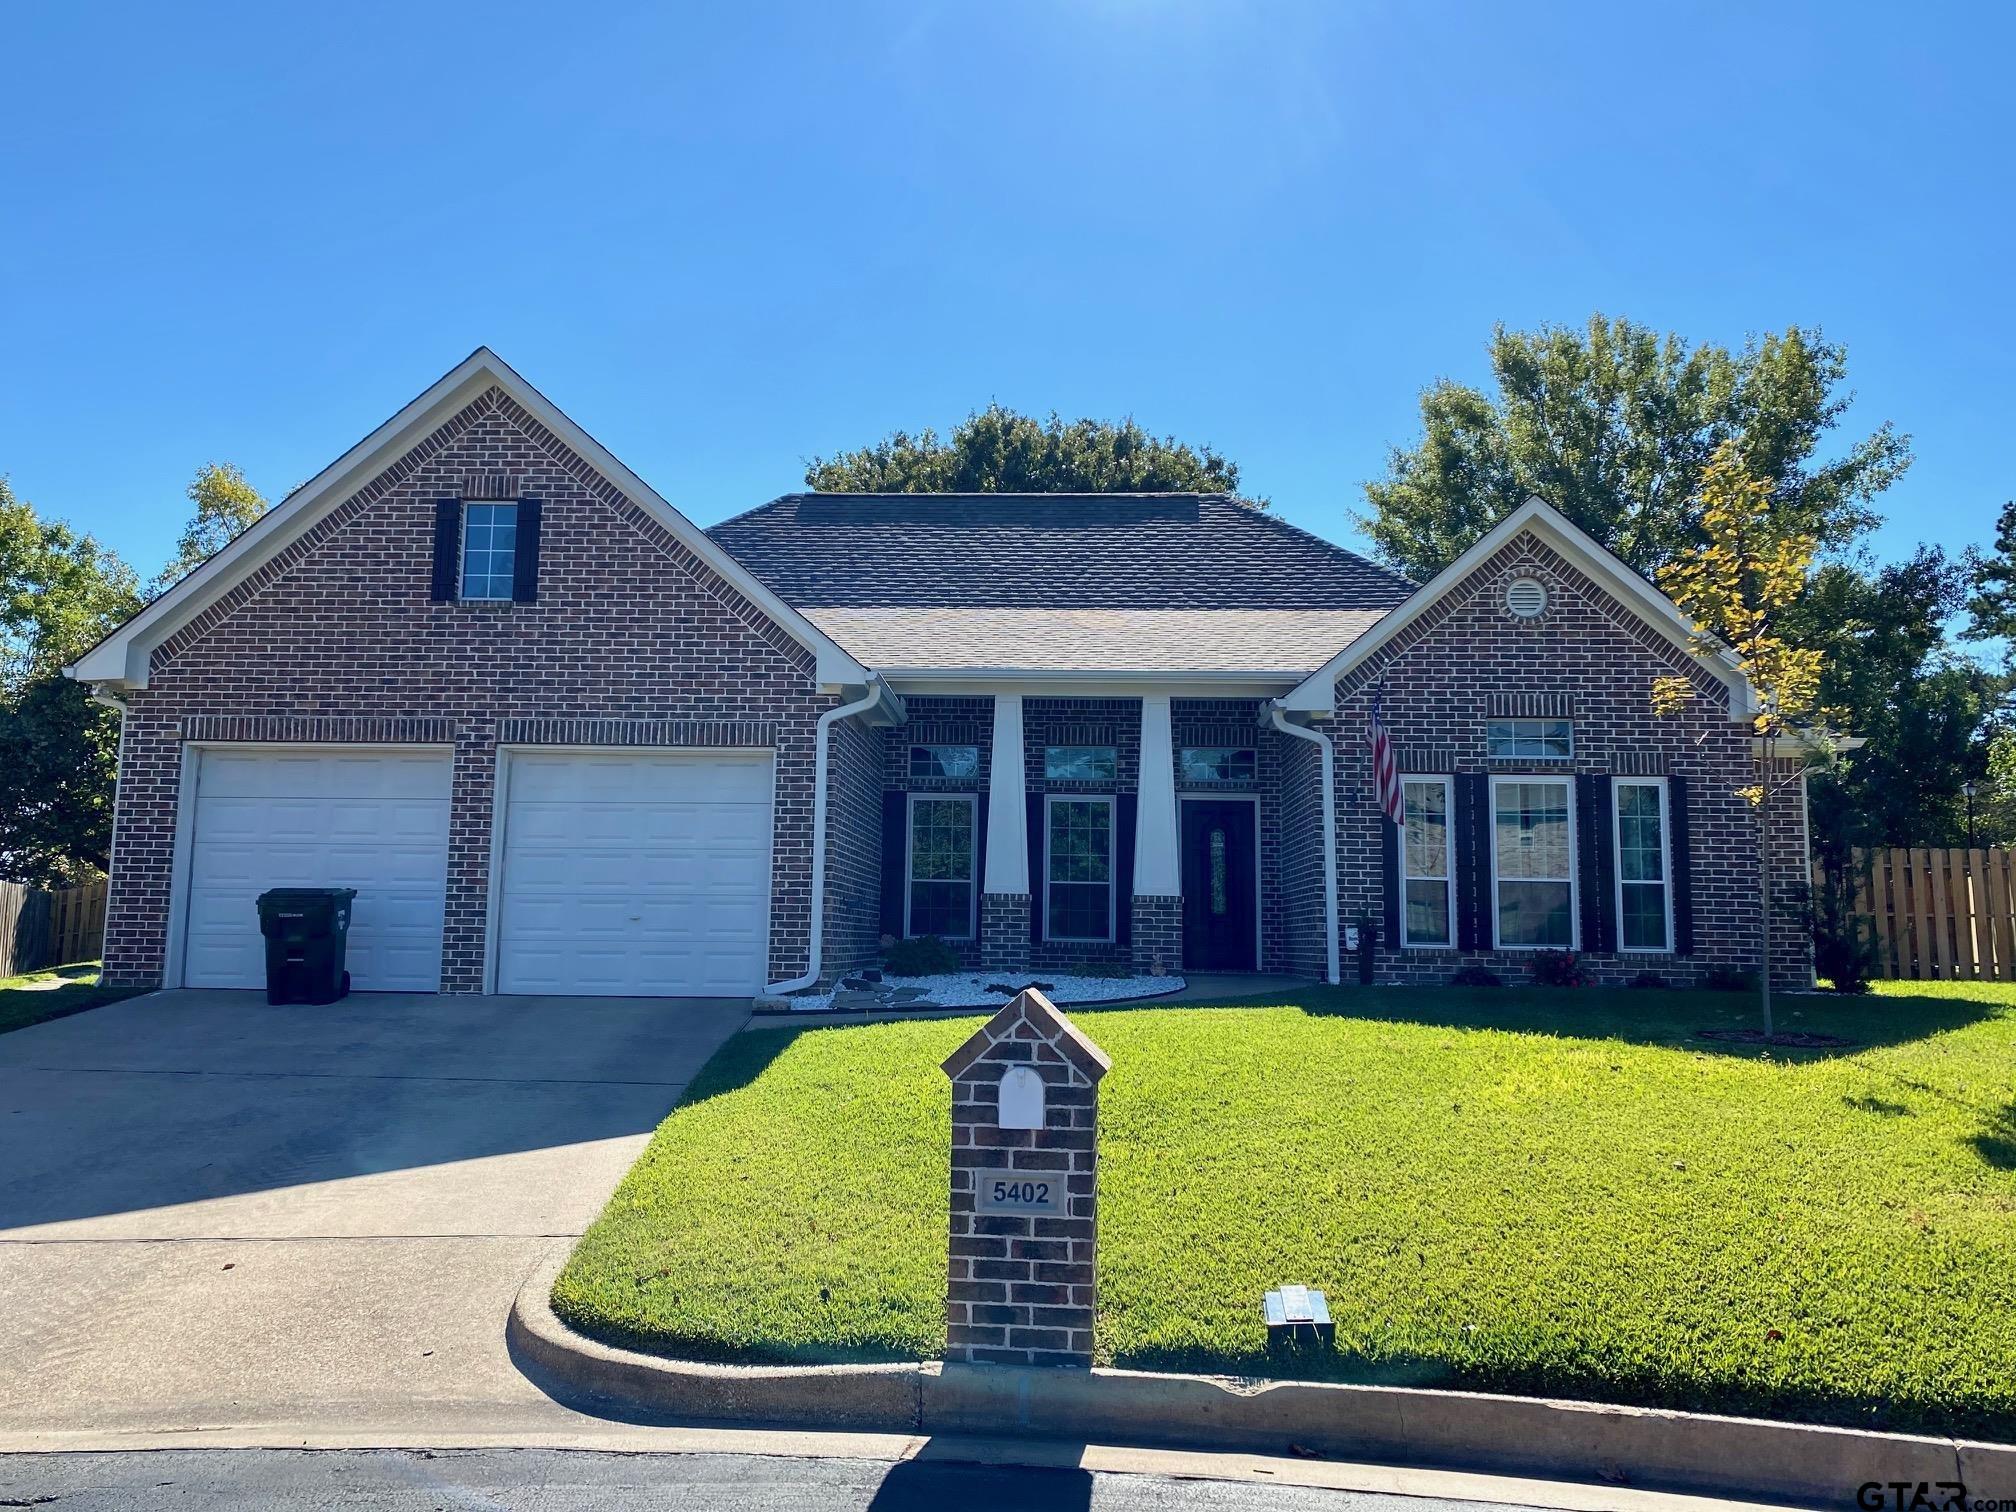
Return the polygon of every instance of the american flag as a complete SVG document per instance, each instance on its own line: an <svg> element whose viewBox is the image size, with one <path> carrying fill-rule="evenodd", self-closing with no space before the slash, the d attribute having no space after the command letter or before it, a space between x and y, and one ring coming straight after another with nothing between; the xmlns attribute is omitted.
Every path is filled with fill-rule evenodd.
<svg viewBox="0 0 2016 1512"><path fill-rule="evenodd" d="M1397 826L1403 825L1405 813L1402 786L1398 776L1396 759L1390 739L1381 719L1382 686L1373 691L1366 736L1371 752L1374 783L1381 811Z"/></svg>

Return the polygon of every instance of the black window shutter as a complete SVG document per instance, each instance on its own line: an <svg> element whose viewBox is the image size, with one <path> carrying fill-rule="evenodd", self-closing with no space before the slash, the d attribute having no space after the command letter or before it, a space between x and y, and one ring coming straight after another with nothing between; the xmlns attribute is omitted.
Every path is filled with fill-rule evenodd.
<svg viewBox="0 0 2016 1512"><path fill-rule="evenodd" d="M1113 838L1115 861L1113 872L1115 891L1113 900L1116 943L1131 944L1131 915L1134 890L1135 851L1138 795L1126 794L1117 797L1114 808L1114 820L1117 831Z"/></svg>
<svg viewBox="0 0 2016 1512"><path fill-rule="evenodd" d="M1488 905L1488 843L1486 838L1487 778L1484 774L1458 774L1453 779L1455 815L1455 876L1452 883L1455 896L1457 945L1462 949L1477 950L1489 948Z"/></svg>
<svg viewBox="0 0 2016 1512"><path fill-rule="evenodd" d="M884 790L882 804L881 933L900 939L904 934L905 900L904 896L908 844L907 821L907 792L900 790Z"/></svg>
<svg viewBox="0 0 2016 1512"><path fill-rule="evenodd" d="M435 521L430 598L435 602L451 602L458 598L461 536L461 500L452 498L438 500L435 507Z"/></svg>
<svg viewBox="0 0 2016 1512"><path fill-rule="evenodd" d="M1616 928L1614 898L1614 836L1610 820L1611 778L1603 774L1582 774L1575 777L1577 806L1580 934L1583 951L1606 954L1616 951Z"/></svg>
<svg viewBox="0 0 2016 1512"><path fill-rule="evenodd" d="M518 501L515 530L512 598L515 603L537 602L537 595L542 506L538 498L524 498Z"/></svg>
<svg viewBox="0 0 2016 1512"><path fill-rule="evenodd" d="M1689 829L1688 783L1684 777L1676 774L1668 777L1670 843L1675 934L1674 950L1677 956L1691 956L1695 950Z"/></svg>
<svg viewBox="0 0 2016 1512"><path fill-rule="evenodd" d="M1043 793L1027 793L1026 798L1030 907L1029 917L1030 938L1032 942L1041 942L1045 936L1045 922L1043 918L1045 887L1045 802Z"/></svg>
<svg viewBox="0 0 2016 1512"><path fill-rule="evenodd" d="M1378 821L1381 829L1384 914L1382 946L1398 950L1401 940L1402 902L1400 872L1400 828L1382 814Z"/></svg>

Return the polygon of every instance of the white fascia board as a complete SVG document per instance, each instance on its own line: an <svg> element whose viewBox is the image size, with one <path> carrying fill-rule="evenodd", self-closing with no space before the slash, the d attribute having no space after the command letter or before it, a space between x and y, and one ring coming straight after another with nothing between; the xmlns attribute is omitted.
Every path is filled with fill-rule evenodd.
<svg viewBox="0 0 2016 1512"><path fill-rule="evenodd" d="M494 386L504 391L759 608L815 654L817 680L822 686L865 685L868 669L778 597L486 346L477 350L373 432L64 671L77 681L145 688L151 651L456 413Z"/></svg>
<svg viewBox="0 0 2016 1512"><path fill-rule="evenodd" d="M1320 712L1333 708L1335 684L1390 643L1520 532L1530 532L1608 590L1646 622L1730 688L1730 718L1748 720L1758 711L1754 690L1726 651L1705 658L1699 650L1695 625L1662 593L1546 502L1534 497L1507 516L1420 589L1283 698L1281 707L1292 712Z"/></svg>
<svg viewBox="0 0 2016 1512"><path fill-rule="evenodd" d="M1213 698L1248 696L1273 698L1292 686L1303 674L1291 671L1275 673L1180 670L1100 670L1068 671L1001 668L879 669L884 680L908 694L943 696L989 696L1009 690L1035 696L1080 697L1136 697L1151 694Z"/></svg>

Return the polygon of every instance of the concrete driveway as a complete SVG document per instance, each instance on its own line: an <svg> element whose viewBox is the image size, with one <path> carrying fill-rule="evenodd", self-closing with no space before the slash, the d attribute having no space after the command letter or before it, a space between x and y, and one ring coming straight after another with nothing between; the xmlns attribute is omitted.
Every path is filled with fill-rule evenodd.
<svg viewBox="0 0 2016 1512"><path fill-rule="evenodd" d="M570 1417L517 1374L504 1349L504 1321L514 1292L539 1259L583 1230L701 1064L748 1019L748 1002L359 995L327 1008L268 1007L258 993L188 991L150 995L0 1037L0 1423L14 1433L152 1433L283 1424L362 1433L417 1421L475 1428Z"/></svg>

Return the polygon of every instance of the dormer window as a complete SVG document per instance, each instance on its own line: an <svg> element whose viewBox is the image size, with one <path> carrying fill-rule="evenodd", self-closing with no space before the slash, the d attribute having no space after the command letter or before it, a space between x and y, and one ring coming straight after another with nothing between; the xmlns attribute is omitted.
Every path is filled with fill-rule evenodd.
<svg viewBox="0 0 2016 1512"><path fill-rule="evenodd" d="M511 600L514 595L518 506L516 501L467 501L464 506L460 597L464 600Z"/></svg>

